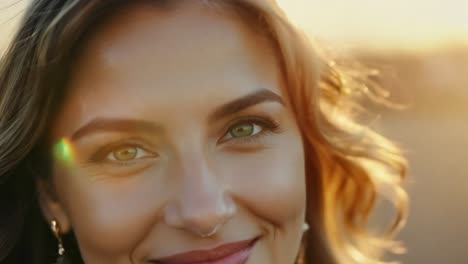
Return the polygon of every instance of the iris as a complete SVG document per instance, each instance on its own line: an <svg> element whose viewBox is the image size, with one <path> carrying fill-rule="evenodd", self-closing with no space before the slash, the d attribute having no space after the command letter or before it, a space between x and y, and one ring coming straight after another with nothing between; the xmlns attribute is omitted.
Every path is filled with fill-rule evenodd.
<svg viewBox="0 0 468 264"><path fill-rule="evenodd" d="M229 132L230 134L233 138L246 137L252 135L254 131L254 124L250 123L242 123L240 124L235 126L231 128Z"/></svg>
<svg viewBox="0 0 468 264"><path fill-rule="evenodd" d="M118 161L127 161L132 160L136 158L138 153L138 149L135 147L125 147L112 152L112 158Z"/></svg>

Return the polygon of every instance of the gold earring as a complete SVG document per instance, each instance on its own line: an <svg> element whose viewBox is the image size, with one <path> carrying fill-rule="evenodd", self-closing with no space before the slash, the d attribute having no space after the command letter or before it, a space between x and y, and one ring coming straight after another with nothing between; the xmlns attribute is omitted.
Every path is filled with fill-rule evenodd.
<svg viewBox="0 0 468 264"><path fill-rule="evenodd" d="M55 263L56 264L61 264L65 263L64 260L65 250L63 245L62 238L60 232L60 228L57 221L55 219L51 221L51 229L54 235L58 242L58 257Z"/></svg>

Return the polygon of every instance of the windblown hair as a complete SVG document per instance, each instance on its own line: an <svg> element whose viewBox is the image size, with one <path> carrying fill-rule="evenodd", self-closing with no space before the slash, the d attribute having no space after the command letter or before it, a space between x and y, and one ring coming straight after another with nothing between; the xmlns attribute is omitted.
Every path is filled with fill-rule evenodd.
<svg viewBox="0 0 468 264"><path fill-rule="evenodd" d="M368 83L373 72L362 69L347 68L332 60L315 48L306 36L290 23L280 8L272 0L196 0L207 7L236 15L250 27L267 37L276 50L284 76L286 95L302 133L306 158L307 204L307 220L311 228L304 237L303 246L298 257L298 263L346 264L355 263L382 263L383 252L401 249L393 240L394 236L404 223L407 212L407 197L403 187L406 170L406 163L399 150L393 143L358 121L363 108L359 106L365 98L379 100L379 92ZM80 45L87 40L97 24L101 23L117 9L140 1L118 0L95 1L77 0L33 0L25 15L11 44L2 59L0 67L0 263L51 263L56 245L40 212L35 184L39 177L50 177L46 158L49 154L44 147L44 140L55 114L59 110L66 92L68 78L72 71L73 61L79 54ZM377 234L369 230L369 217L373 211L378 197L383 197L395 204L395 216L390 225ZM162 8L170 9L183 0L143 0ZM78 253L70 259L70 263L82 263ZM66 247L76 247L69 238Z"/></svg>

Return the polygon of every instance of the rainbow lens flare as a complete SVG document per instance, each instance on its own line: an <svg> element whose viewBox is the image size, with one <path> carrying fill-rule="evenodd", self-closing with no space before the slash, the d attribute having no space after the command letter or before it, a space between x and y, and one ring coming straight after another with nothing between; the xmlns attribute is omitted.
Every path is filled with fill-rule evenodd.
<svg viewBox="0 0 468 264"><path fill-rule="evenodd" d="M62 163L62 164L69 165L73 164L74 160L74 153L73 148L71 142L68 138L63 138L55 144L53 152L54 152L54 159Z"/></svg>

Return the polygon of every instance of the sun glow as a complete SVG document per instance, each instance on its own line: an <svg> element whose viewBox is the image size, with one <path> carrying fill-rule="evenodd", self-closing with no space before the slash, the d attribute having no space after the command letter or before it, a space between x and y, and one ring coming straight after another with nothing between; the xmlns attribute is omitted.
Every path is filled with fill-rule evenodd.
<svg viewBox="0 0 468 264"><path fill-rule="evenodd" d="M302 27L305 31L313 36L331 43L350 47L388 49L386 48L429 49L450 46L468 46L468 1L452 0L394 0L390 1L382 0L329 0L325 1L311 0L277 0L282 7L294 22ZM10 0L2 0L0 4L0 49L4 49L8 43L27 5L31 0L24 1Z"/></svg>
<svg viewBox="0 0 468 264"><path fill-rule="evenodd" d="M325 1L309 0L278 0L279 4L283 7L293 21L312 35L326 40L334 44L358 47L383 49L390 48L429 49L440 47L468 45L468 1L452 0L399 0L387 1L365 0L329 0Z"/></svg>

